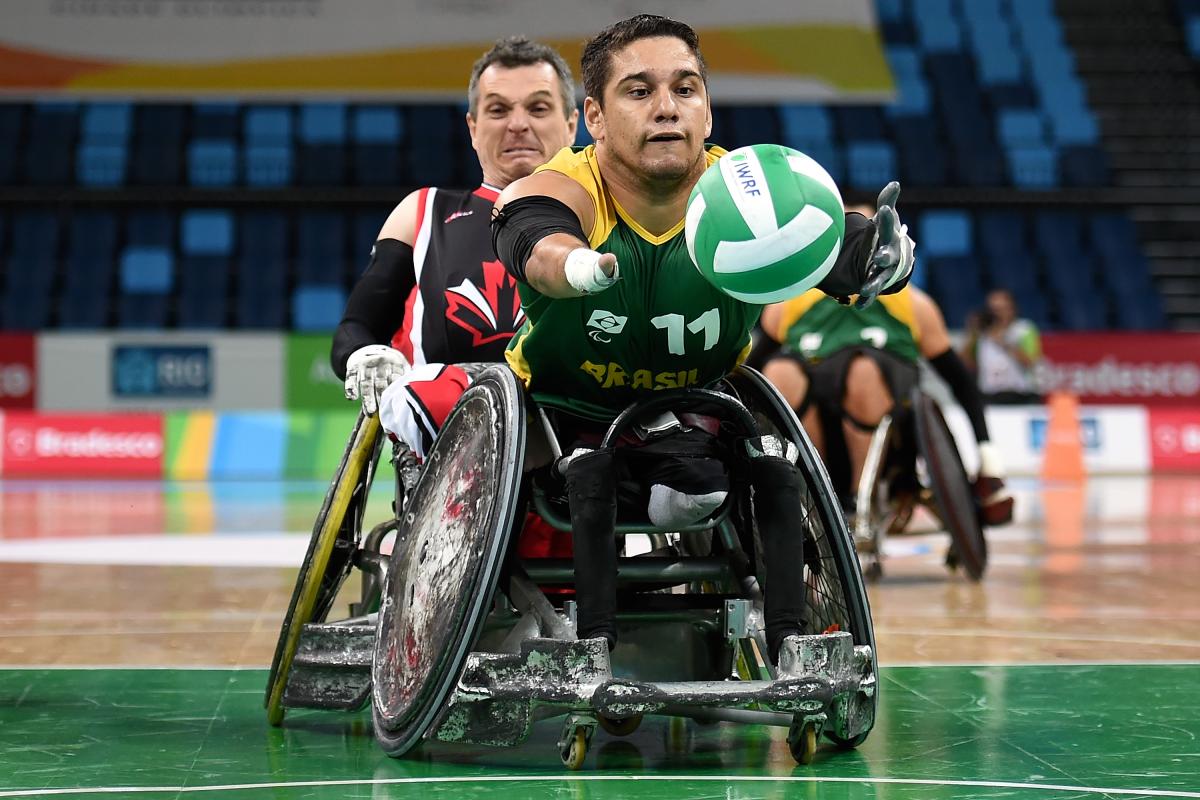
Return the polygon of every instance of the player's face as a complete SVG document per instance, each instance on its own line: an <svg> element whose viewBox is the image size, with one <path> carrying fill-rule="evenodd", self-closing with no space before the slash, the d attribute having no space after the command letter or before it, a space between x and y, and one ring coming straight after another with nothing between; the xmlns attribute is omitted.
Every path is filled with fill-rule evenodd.
<svg viewBox="0 0 1200 800"><path fill-rule="evenodd" d="M1006 293L1000 292L993 292L987 298L987 305L990 312L999 323L1007 323L1015 319L1015 310L1014 305L1011 299Z"/></svg>
<svg viewBox="0 0 1200 800"><path fill-rule="evenodd" d="M472 143L478 156L485 182L500 188L530 174L560 149L574 142L578 113L575 109L565 114L558 76L551 64L541 63L510 68L492 63L479 76L477 108L466 116Z"/></svg>
<svg viewBox="0 0 1200 800"><path fill-rule="evenodd" d="M703 161L703 144L711 129L711 109L697 61L684 41L673 37L653 37L636 41L611 55L611 74L604 91L603 108L590 97L585 104L586 123L597 144L605 153L641 175L653 180L677 180L699 171Z"/></svg>

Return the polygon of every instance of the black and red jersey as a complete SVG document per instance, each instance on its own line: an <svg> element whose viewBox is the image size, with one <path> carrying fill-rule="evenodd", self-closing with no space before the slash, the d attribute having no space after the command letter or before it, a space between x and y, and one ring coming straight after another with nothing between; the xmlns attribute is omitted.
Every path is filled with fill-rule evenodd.
<svg viewBox="0 0 1200 800"><path fill-rule="evenodd" d="M490 218L499 191L484 184L473 191L454 191L431 187L420 190L413 256L416 282L405 303L403 323L392 339L392 346L401 351L414 365L431 362L503 361L506 345L524 320L515 281L492 252Z"/></svg>

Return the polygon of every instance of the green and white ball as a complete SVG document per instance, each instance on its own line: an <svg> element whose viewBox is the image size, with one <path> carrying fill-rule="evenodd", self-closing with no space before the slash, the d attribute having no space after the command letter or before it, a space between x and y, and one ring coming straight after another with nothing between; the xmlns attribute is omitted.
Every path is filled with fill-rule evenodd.
<svg viewBox="0 0 1200 800"><path fill-rule="evenodd" d="M748 303L765 304L787 299L815 287L832 269L845 235L844 203L832 178L815 160L795 150L780 145L762 144L735 149L710 166L696 184L689 199L685 223L686 243L690 257L703 276L724 293Z"/></svg>

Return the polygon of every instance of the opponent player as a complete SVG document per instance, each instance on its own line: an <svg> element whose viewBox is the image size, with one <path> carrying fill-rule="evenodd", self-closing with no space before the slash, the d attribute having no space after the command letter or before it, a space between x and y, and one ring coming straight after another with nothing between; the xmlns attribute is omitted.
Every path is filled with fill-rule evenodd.
<svg viewBox="0 0 1200 800"><path fill-rule="evenodd" d="M426 187L407 195L386 220L374 247L369 267L353 289L333 341L331 359L334 370L344 380L347 399L361 399L365 413L374 414L378 406L385 430L406 442L420 458L469 379L454 363L500 361L511 336L524 320L513 280L493 257L488 221L498 192L574 141L578 117L570 68L554 49L518 36L501 40L473 64L469 85L466 121L483 174L483 183L472 192ZM399 385L381 405L381 393L399 377Z"/></svg>
<svg viewBox="0 0 1200 800"><path fill-rule="evenodd" d="M899 405L905 405L918 380L918 359L924 357L943 379L967 414L979 447L980 467L974 486L986 524L997 525L1012 521L1013 498L1005 491L1003 464L987 430L983 401L974 379L952 347L941 311L927 294L911 286L864 309L847 308L814 291L765 308L762 318L762 331L783 345L781 352L766 363L763 371L800 417L810 437L821 452L844 503L851 506L874 428Z"/></svg>
<svg viewBox="0 0 1200 800"><path fill-rule="evenodd" d="M609 420L630 402L658 389L711 384L729 373L745 355L761 307L736 300L710 285L690 262L683 235L686 200L700 176L724 151L703 146L712 125L704 64L695 32L684 23L653 15L639 15L610 26L586 44L582 59L586 124L596 143L577 152L562 151L533 175L513 183L501 194L492 228L496 254L517 280L528 321L509 345L508 361L542 405L594 420ZM574 426L580 446L558 465L566 479L575 549L579 636L615 639L615 522L617 470L647 487L647 511L655 525L681 524L702 519L722 501L730 485L712 430L701 418L647 420L645 447L619 450L590 448L586 423ZM764 534L767 591L766 630L772 660L786 634L799 632L804 588L789 565L800 564L801 542L788 521L801 518L798 470L786 458L753 458L755 488L770 486L772 501L783 511ZM912 247L888 202L872 220L858 214L847 214L845 239L838 261L820 288L843 298L858 292L871 277L883 277L886 291L902 288L912 267ZM559 413L560 435L568 418ZM894 202L898 185L884 199Z"/></svg>

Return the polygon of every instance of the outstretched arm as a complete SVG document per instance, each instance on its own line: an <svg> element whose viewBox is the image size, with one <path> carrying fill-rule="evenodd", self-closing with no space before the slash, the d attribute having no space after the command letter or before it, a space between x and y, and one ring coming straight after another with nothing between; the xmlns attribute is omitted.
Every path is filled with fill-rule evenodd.
<svg viewBox="0 0 1200 800"><path fill-rule="evenodd" d="M544 171L519 180L508 186L498 198L492 220L492 239L495 252L510 273L542 294L554 298L576 297L605 290L619 278L619 269L615 255L598 253L589 248L587 232L594 224L595 212L591 198L578 183L556 172Z"/></svg>

